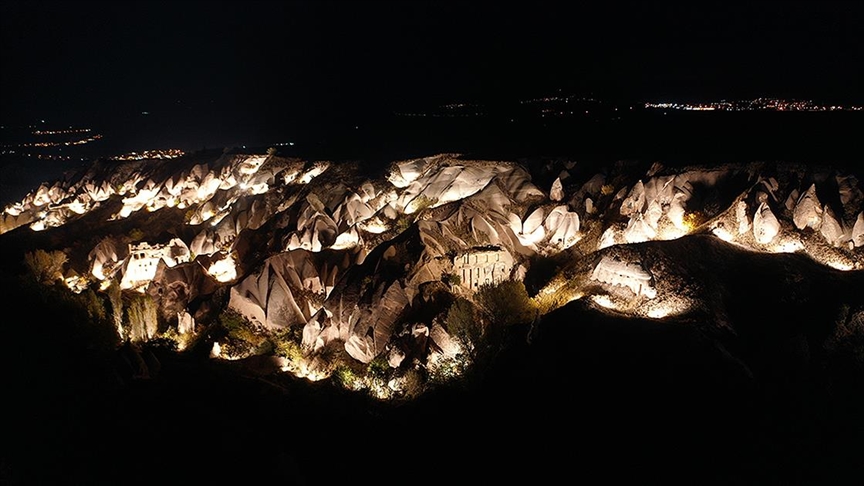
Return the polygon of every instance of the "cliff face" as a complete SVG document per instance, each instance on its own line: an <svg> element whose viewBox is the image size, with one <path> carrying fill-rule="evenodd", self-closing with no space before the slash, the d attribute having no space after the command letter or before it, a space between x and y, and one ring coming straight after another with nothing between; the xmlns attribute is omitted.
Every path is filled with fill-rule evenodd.
<svg viewBox="0 0 864 486"><path fill-rule="evenodd" d="M65 279L74 290L120 285L125 292L145 292L159 308L160 329L182 334L200 334L222 312L231 310L262 331L290 334L301 351L284 367L302 375L332 373L333 348L364 365L382 357L396 370L468 352L471 345L447 333L445 322L451 303L462 297L473 301L476 290L537 272L539 259L556 260L558 272L534 281L541 313L573 300L586 298L598 310L661 320L703 311L713 303L698 280L709 274L682 267L675 256L641 251L640 243L672 241L696 233L758 253L800 253L826 267L856 273L864 268L864 194L855 176L834 169L758 163L667 169L658 163L641 173L622 163L595 172L568 160L524 162L469 160L453 153L393 162L382 177L367 176L359 163L300 160L260 154L225 154L210 161L194 155L178 161L141 161L108 165L102 162L67 180L44 184L4 210L0 223L1 239L36 231L26 237L35 247L64 250L68 257Z"/></svg>

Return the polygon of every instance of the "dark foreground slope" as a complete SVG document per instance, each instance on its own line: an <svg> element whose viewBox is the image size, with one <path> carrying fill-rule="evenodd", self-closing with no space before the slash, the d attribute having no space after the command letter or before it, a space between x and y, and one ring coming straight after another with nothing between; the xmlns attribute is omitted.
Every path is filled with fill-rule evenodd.
<svg viewBox="0 0 864 486"><path fill-rule="evenodd" d="M531 365L521 367L545 372L524 372L522 381L533 389L524 395L546 426L579 445L578 460L586 466L650 482L681 478L699 484L853 484L859 480L864 436L864 377L862 364L864 285L862 272L841 272L816 264L803 255L767 255L741 250L710 237L696 236L665 242L646 243L652 250L673 255L693 271L687 277L703 282L704 300L712 302L705 312L666 322L613 316L599 312L578 300L546 316L529 354Z"/></svg>
<svg viewBox="0 0 864 486"><path fill-rule="evenodd" d="M667 322L606 315L578 300L546 316L526 343L527 328L512 328L511 344L484 373L461 386L442 389L411 403L387 405L319 383L252 373L229 362L215 362L196 355L144 354L156 373L148 380L128 379L122 353L99 352L83 317L23 286L14 275L4 275L2 303L7 313L2 328L5 418L0 482L7 484L149 484L168 483L229 484L277 481L281 484L368 484L394 482L428 484L500 481L541 484L553 481L615 483L622 479L645 484L856 484L864 441L861 320L849 317L862 310L860 273L834 272L800 257L761 255L740 251L709 238L698 237L652 244L680 253L681 260L710 254L725 271L691 277L713 279L714 289L727 289L722 309L736 333L711 333L710 314ZM810 290L797 309L785 298L802 285Z"/></svg>

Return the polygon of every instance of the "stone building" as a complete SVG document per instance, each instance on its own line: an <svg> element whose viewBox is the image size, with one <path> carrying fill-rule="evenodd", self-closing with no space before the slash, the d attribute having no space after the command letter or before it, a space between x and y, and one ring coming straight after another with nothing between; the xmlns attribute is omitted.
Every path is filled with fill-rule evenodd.
<svg viewBox="0 0 864 486"><path fill-rule="evenodd" d="M497 284L510 278L515 261L508 251L496 246L474 248L454 258L454 273L460 277L462 287L471 290L477 290L482 284Z"/></svg>
<svg viewBox="0 0 864 486"><path fill-rule="evenodd" d="M164 260L169 267L190 261L191 254L188 248L182 240L175 238L165 244L159 244L151 245L146 242L129 245L129 255L126 260L123 269L123 276L120 284L122 289L144 288L154 277L160 260Z"/></svg>

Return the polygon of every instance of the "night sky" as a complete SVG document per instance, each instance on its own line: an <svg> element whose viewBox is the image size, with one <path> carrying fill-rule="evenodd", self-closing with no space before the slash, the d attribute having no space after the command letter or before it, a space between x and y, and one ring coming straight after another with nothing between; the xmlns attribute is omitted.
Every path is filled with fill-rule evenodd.
<svg viewBox="0 0 864 486"><path fill-rule="evenodd" d="M2 124L12 125L46 119L53 124L106 126L143 116L142 112L175 120L177 132L202 130L204 125L251 131L275 126L286 130L306 124L356 123L398 110L419 110L447 102L491 102L545 95L559 89L638 101L731 99L762 96L793 97L843 103L864 103L864 9L859 2L692 2L600 2L582 7L556 2L506 3L418 2L58 2L2 0L2 23Z"/></svg>

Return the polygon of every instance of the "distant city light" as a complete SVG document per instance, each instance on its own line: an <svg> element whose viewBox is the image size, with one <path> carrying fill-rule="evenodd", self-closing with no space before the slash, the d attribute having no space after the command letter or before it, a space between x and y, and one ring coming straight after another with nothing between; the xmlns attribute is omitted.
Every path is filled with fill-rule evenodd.
<svg viewBox="0 0 864 486"><path fill-rule="evenodd" d="M4 145L4 148L42 147L52 147L73 146L82 145L93 142L102 138L101 134L95 134L88 137L75 140L61 140L23 143ZM59 135L80 134L92 132L88 127L81 129L53 130L36 130L32 131L32 135L42 136Z"/></svg>
<svg viewBox="0 0 864 486"><path fill-rule="evenodd" d="M855 105L844 106L838 105L822 105L810 100L790 100L771 98L758 98L751 100L730 101L722 100L718 102L698 103L681 103L673 102L645 103L644 108L649 109L666 109L686 111L795 111L800 112L805 111L810 112L833 111L863 111L864 107Z"/></svg>
<svg viewBox="0 0 864 486"><path fill-rule="evenodd" d="M157 159L171 159L178 158L186 154L185 152L179 149L158 149L156 150L146 150L140 153L134 152L129 153L112 157L110 158L113 160L134 160Z"/></svg>
<svg viewBox="0 0 864 486"><path fill-rule="evenodd" d="M36 130L31 133L34 135L50 135L69 134L88 133L92 130L88 128L76 129L70 129L63 130Z"/></svg>

